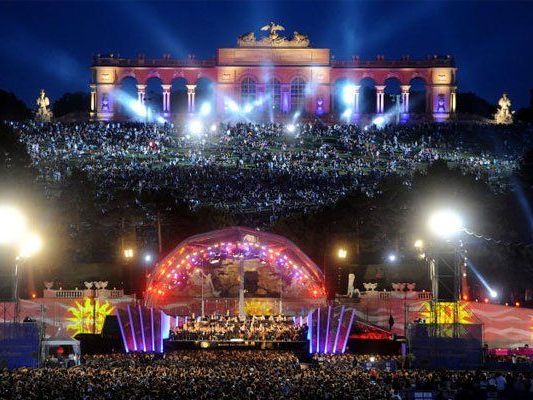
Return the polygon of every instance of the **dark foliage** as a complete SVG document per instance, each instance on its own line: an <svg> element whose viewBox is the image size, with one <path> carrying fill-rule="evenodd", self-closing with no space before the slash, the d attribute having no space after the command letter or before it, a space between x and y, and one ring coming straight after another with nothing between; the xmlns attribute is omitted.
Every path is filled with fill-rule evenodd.
<svg viewBox="0 0 533 400"><path fill-rule="evenodd" d="M90 102L90 94L83 92L76 92L72 93L67 93L63 94L60 98L55 101L52 108L54 117L59 118L69 114L87 114L89 110Z"/></svg>
<svg viewBox="0 0 533 400"><path fill-rule="evenodd" d="M5 91L0 89L0 121L9 120L25 120L31 118L32 114L31 110L28 108L24 102L16 97L13 93Z"/></svg>

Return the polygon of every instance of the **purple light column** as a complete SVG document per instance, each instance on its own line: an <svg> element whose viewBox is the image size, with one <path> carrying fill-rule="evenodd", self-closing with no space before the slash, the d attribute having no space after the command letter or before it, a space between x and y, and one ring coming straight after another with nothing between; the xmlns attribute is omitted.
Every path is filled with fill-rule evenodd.
<svg viewBox="0 0 533 400"><path fill-rule="evenodd" d="M121 319L119 310L117 307L116 313L122 338L124 346L126 353L129 353L129 350L125 335L124 330L124 328Z"/></svg>
<svg viewBox="0 0 533 400"><path fill-rule="evenodd" d="M353 322L355 314L355 309L352 309L352 313L350 319L349 325L347 329L346 336L345 338L343 347L342 352L343 353L345 352L347 343Z"/></svg>
<svg viewBox="0 0 533 400"><path fill-rule="evenodd" d="M341 311L338 323L335 339L333 349L333 353L337 353L338 351L337 347L338 343L339 335L342 324L342 322L344 314L345 307L344 304L341 308Z"/></svg>
<svg viewBox="0 0 533 400"><path fill-rule="evenodd" d="M140 320L141 334L143 346L143 351L145 352L147 351L146 346L145 334L144 329L143 315L141 306L139 303L138 307L139 319Z"/></svg>
<svg viewBox="0 0 533 400"><path fill-rule="evenodd" d="M127 308L130 325L130 330L131 332L134 349L134 351L138 351L136 340L136 337L134 328L132 315L130 306L128 303Z"/></svg>
<svg viewBox="0 0 533 400"><path fill-rule="evenodd" d="M150 310L151 322L151 351L154 352L155 352L155 342L154 335L155 331L154 326L154 322L153 309L151 306Z"/></svg>
<svg viewBox="0 0 533 400"><path fill-rule="evenodd" d="M324 353L328 354L328 348L329 332L330 326L331 310L331 306L328 306L328 313L326 329L326 333L324 349Z"/></svg>

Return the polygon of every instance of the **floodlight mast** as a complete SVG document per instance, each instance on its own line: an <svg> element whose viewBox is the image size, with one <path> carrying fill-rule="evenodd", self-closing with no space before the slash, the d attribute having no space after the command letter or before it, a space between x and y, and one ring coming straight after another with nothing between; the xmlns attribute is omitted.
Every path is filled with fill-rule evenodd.
<svg viewBox="0 0 533 400"><path fill-rule="evenodd" d="M429 277L431 285L432 298L431 305L430 322L437 327L440 321L438 321L439 315L438 308L440 302L452 302L454 305L453 310L453 335L457 335L457 330L455 325L458 321L458 310L457 303L461 298L461 284L462 268L464 268L464 260L461 259L461 251L462 243L459 238L459 234L464 231L463 221L460 215L454 211L449 209L444 209L436 212L431 215L428 220L428 227L435 238L429 243L428 250L428 263Z"/></svg>

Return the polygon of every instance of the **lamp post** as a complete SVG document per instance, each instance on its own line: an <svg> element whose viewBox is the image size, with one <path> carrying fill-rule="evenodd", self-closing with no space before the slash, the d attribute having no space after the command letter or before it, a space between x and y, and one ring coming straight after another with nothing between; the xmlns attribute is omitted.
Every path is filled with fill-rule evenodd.
<svg viewBox="0 0 533 400"><path fill-rule="evenodd" d="M151 253L146 253L143 258L143 260L145 264L144 268L145 286L145 290L144 295L146 299L146 293L148 289L149 279L148 268L152 265L153 257Z"/></svg>
<svg viewBox="0 0 533 400"><path fill-rule="evenodd" d="M337 263L337 289L340 288L341 274L341 268L340 263L345 261L347 259L348 253L347 249L343 247L339 247L337 250L336 254L338 262Z"/></svg>
<svg viewBox="0 0 533 400"><path fill-rule="evenodd" d="M26 217L18 210L14 207L2 205L0 208L0 244L10 245L15 246L17 253L15 260L14 271L14 280L13 284L14 292L14 298L16 303L15 318L18 321L19 303L19 270L27 259L31 257L41 249L42 245L41 238L36 234L28 230Z"/></svg>

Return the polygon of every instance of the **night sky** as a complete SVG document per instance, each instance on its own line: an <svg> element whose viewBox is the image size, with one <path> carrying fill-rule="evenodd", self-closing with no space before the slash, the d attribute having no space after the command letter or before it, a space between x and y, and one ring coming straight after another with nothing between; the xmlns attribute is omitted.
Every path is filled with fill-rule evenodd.
<svg viewBox="0 0 533 400"><path fill-rule="evenodd" d="M45 88L53 101L66 91L88 90L92 54L113 52L125 57L135 57L139 53L145 53L147 57L159 57L164 53L171 53L174 58L195 54L197 58L213 57L217 47L234 47L238 35L254 30L258 36L260 27L273 20L285 26L287 36L295 30L309 35L313 46L330 48L337 59L348 58L357 53L363 58L373 58L378 54L385 54L386 58L396 58L407 53L419 59L431 54L454 54L459 69L458 84L460 91L473 91L494 103L503 91L508 91L515 107L528 106L529 89L533 87L533 2L437 1L387 2L311 2L297 1L283 2L261 1L231 2L215 1L199 2L71 2L0 2L0 88L12 91L29 104L33 104L40 88Z"/></svg>

